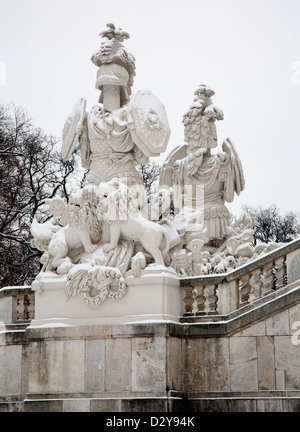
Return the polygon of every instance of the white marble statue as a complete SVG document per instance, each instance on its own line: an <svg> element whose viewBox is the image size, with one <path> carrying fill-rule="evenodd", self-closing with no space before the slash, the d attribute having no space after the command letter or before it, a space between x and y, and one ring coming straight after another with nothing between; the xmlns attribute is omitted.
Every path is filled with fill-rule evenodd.
<svg viewBox="0 0 300 432"><path fill-rule="evenodd" d="M32 286L41 296L36 298L38 306L36 310L48 319L55 315L57 292L65 309L56 314L67 314L69 318L90 316L98 319L104 310L107 317L115 317L113 307L108 301L99 312L89 309L87 314L81 300L89 307L98 307L107 299L121 300L126 294L128 285L132 293L124 301L127 306L123 309L123 303L116 306L121 319L133 310L138 318L145 291L151 294L148 300L151 315L161 299L160 313L164 320L168 316L168 303L179 318L182 295L178 278L203 275L226 273L269 250L267 245L252 247L253 233L251 228L242 231L231 227L230 213L224 203L233 201L235 194L239 195L245 184L242 166L234 146L229 138L224 141L220 152L212 154L210 150L218 146L215 121L223 120L223 113L212 101L213 91L205 85L200 85L195 91L193 103L183 116L185 144L176 147L166 159L160 173L159 186L149 203L141 176L135 167L165 152L170 136L170 130L164 106L150 90L140 90L132 95L132 87L135 74L135 57L124 48L123 41L129 38L128 32L109 24L100 34L102 41L99 49L93 53L91 60L97 66L96 87L100 92L99 103L86 112L86 100L82 98L77 101L63 128L62 157L68 160L78 145L80 150L82 167L88 170L82 188L70 195L68 204L58 197L46 201L51 217L43 224L33 221L31 229L33 245L43 252L41 260L43 267ZM153 286L160 291L159 297L152 296ZM50 298L50 305L43 304L43 298ZM176 209L174 213L168 212L171 206ZM135 303L135 295L142 299ZM43 297L43 290L48 293Z"/></svg>
<svg viewBox="0 0 300 432"><path fill-rule="evenodd" d="M230 223L230 214L224 202L233 202L235 192L238 196L244 188L244 178L242 166L236 151L230 139L224 141L222 147L223 151L216 154L211 154L211 149L218 146L215 120L223 120L223 113L212 101L213 91L205 85L201 85L195 90L193 103L183 116L185 144L175 148L167 158L163 166L160 176L160 185L171 186L177 191L177 202L180 208L180 212L175 218L174 223L180 227L182 240L180 247L173 254L173 264L175 268L181 268L181 273L193 275L203 273L202 263L207 261L207 252L215 253L228 238Z"/></svg>
<svg viewBox="0 0 300 432"><path fill-rule="evenodd" d="M56 219L43 224L33 221L31 232L34 238L32 243L45 253L42 258L43 265L42 273L37 278L40 284L44 273L51 272L56 275L66 277L65 291L68 299L80 294L88 306L98 306L108 297L119 299L126 294L125 272L132 268L135 277L150 263L162 266L170 259L167 255L171 246L171 240L168 233L168 225L149 220L142 215L150 212L152 217L157 221L160 217L158 203L162 202L163 191L158 192L151 204L147 203L146 195L141 176L135 166L146 163L151 156L156 156L165 151L170 135L169 125L164 107L156 96L149 90L141 90L132 95L131 89L135 73L135 57L124 48L122 42L130 37L128 33L112 24L108 24L106 29L100 33L102 40L100 47L92 56L92 61L98 68L95 87L100 90L99 103L87 113L85 99L79 99L65 123L63 131L62 156L65 160L70 158L77 145L80 149L82 167L88 169L83 188L71 195L68 205L56 198L48 202L50 212Z"/></svg>
<svg viewBox="0 0 300 432"><path fill-rule="evenodd" d="M176 148L171 153L165 162L160 177L160 184L165 185L178 185L181 189L181 193L185 195L185 203L188 199L189 190L193 191L192 186L202 186L204 194L204 199L198 206L194 196L190 196L190 200L193 205L194 210L204 212L204 225L207 229L207 236L211 245L218 246L227 238L227 228L230 224L230 214L224 203L233 201L235 191L238 195L244 188L244 179L242 167L240 161L233 145L229 139L223 142L222 151L212 156L211 149L218 145L215 121L223 119L223 112L213 104L211 98L215 93L205 85L201 85L195 92L194 102L183 116L185 144Z"/></svg>
<svg viewBox="0 0 300 432"><path fill-rule="evenodd" d="M236 150L229 138L224 141L221 152L212 155L211 150L217 146L216 120L223 120L223 113L212 101L213 91L205 85L200 85L195 91L193 103L183 116L185 144L175 148L166 159L160 174L159 188L148 203L142 179L135 166L148 162L149 157L158 156L166 150L170 135L168 120L164 107L157 97L149 90L140 90L132 95L132 87L135 74L135 58L123 46L124 40L129 38L129 33L109 23L105 30L100 33L102 39L100 47L92 56L92 62L97 66L96 87L100 92L99 103L87 112L85 99L79 99L65 123L63 131L62 158L69 159L78 144L80 150L82 167L88 169L82 188L71 195L67 204L58 196L46 202L53 217L43 224L33 221L31 231L33 238L32 243L43 252L42 260L43 268L33 284L37 292L42 292L45 283L52 294L52 286L63 287L67 300L80 295L85 304L92 307L101 305L108 297L119 301L127 294L127 281L138 287L155 279L159 271L162 275L166 271L174 286L179 285L178 276L193 276L225 273L267 251L267 247L257 248L252 247L253 232L250 228L242 232L231 227L230 214L225 204L233 201L235 194L239 195L245 184L242 166ZM171 203L176 209L175 216L167 213Z"/></svg>
<svg viewBox="0 0 300 432"><path fill-rule="evenodd" d="M165 151L170 135L170 131L164 107L152 92L148 90L140 90L130 98L135 72L135 57L126 51L121 42L129 38L129 34L112 24L108 24L106 30L100 33L103 39L99 50L92 55L92 61L98 68L96 82L96 88L100 90L99 104L92 108L90 112L85 111L86 103L85 99L79 99L64 126L62 154L65 159L69 159L78 141L80 146L82 167L90 170L85 180L85 184L97 184L108 181L115 177L125 181L126 185L137 184L142 184L142 178L136 169L136 165L146 163L150 156L156 156Z"/></svg>

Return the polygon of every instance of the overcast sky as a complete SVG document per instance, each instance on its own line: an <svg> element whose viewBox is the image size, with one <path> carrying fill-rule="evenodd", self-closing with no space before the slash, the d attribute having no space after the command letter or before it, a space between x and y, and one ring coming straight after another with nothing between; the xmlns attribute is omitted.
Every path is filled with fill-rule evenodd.
<svg viewBox="0 0 300 432"><path fill-rule="evenodd" d="M241 204L266 207L274 203L283 211L300 211L300 0L106 0L0 0L0 98L7 102L13 101L26 108L37 126L59 137L65 121L75 102L81 97L86 98L88 109L98 102L98 92L95 88L96 67L90 60L91 54L98 49L101 39L98 34L111 22L129 32L130 38L124 45L136 58L136 74L133 91L150 88L165 106L172 132L167 152L157 160L161 163L174 147L183 143L182 115L193 101L193 93L199 84L207 84L216 92L212 101L224 111L224 120L217 123L219 146L214 152L220 151L223 140L229 137L235 145L243 165L246 182L245 190L228 207L231 212L239 213Z"/></svg>

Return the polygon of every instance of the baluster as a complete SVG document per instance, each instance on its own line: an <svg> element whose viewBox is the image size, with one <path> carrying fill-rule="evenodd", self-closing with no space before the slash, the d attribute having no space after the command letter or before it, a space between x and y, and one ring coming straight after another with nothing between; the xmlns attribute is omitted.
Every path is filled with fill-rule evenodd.
<svg viewBox="0 0 300 432"><path fill-rule="evenodd" d="M30 300L28 295L25 295L24 298L24 321L28 321L29 319L29 314Z"/></svg>
<svg viewBox="0 0 300 432"><path fill-rule="evenodd" d="M24 303L25 295L23 294L21 294L17 296L17 321L24 321L25 305L25 301Z"/></svg>
<svg viewBox="0 0 300 432"><path fill-rule="evenodd" d="M249 282L251 287L250 290L249 302L251 303L256 300L261 296L262 284L261 280L260 279L261 273L261 269L257 269L252 272Z"/></svg>
<svg viewBox="0 0 300 432"><path fill-rule="evenodd" d="M287 265L287 256L285 256L284 263L284 281L283 283L285 287L288 283Z"/></svg>
<svg viewBox="0 0 300 432"><path fill-rule="evenodd" d="M34 298L34 294L19 294L17 297L17 321L20 322L24 322L32 320L34 318L35 306Z"/></svg>
<svg viewBox="0 0 300 432"><path fill-rule="evenodd" d="M250 287L251 289L249 281L250 279L250 275L248 274L246 274L240 278L239 281L239 285L240 301L240 305L241 307L249 303Z"/></svg>
<svg viewBox="0 0 300 432"><path fill-rule="evenodd" d="M29 294L28 297L29 301L28 312L28 320L33 320L35 316L35 295L33 294Z"/></svg>
<svg viewBox="0 0 300 432"><path fill-rule="evenodd" d="M190 286L184 286L185 296L183 300L185 309L184 316L192 316L194 315L193 311L194 299L194 292L193 294L194 288Z"/></svg>
<svg viewBox="0 0 300 432"><path fill-rule="evenodd" d="M207 299L208 313L211 314L217 314L217 297L216 292L217 288L216 285L206 285L204 292L205 295Z"/></svg>
<svg viewBox="0 0 300 432"><path fill-rule="evenodd" d="M273 289L275 290L285 285L286 285L287 276L286 273L286 257L280 257L275 260L274 273L275 278L274 279L274 287Z"/></svg>
<svg viewBox="0 0 300 432"><path fill-rule="evenodd" d="M205 287L204 285L198 285L200 286L195 286L195 291L196 297L195 295L196 306L197 308L196 315L201 315L205 314L205 303L206 299L204 295L204 291Z"/></svg>
<svg viewBox="0 0 300 432"><path fill-rule="evenodd" d="M271 262L263 266L262 273L260 277L260 280L262 284L262 294L263 296L269 293L273 288L274 279L273 268L273 262Z"/></svg>
<svg viewBox="0 0 300 432"><path fill-rule="evenodd" d="M273 285L272 290L276 290L277 286L277 279L276 275L277 267L275 264L273 268L272 267L273 281Z"/></svg>

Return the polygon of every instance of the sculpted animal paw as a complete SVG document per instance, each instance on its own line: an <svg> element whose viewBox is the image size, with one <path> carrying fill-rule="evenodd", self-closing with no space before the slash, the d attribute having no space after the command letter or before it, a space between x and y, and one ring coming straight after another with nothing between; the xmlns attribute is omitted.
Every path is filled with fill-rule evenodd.
<svg viewBox="0 0 300 432"><path fill-rule="evenodd" d="M71 269L73 266L72 262L67 257L64 262L57 267L57 273L61 275L67 274Z"/></svg>
<svg viewBox="0 0 300 432"><path fill-rule="evenodd" d="M86 247L85 246L85 251L88 253L93 253L98 248L97 244L92 244L90 245Z"/></svg>
<svg viewBox="0 0 300 432"><path fill-rule="evenodd" d="M105 244L103 248L104 252L108 252L112 251L115 247L115 246L110 244L110 243L106 244Z"/></svg>

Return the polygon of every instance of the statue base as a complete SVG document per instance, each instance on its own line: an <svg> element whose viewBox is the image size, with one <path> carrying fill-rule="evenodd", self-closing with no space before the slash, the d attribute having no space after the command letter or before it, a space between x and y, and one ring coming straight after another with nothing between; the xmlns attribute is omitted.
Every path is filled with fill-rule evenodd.
<svg viewBox="0 0 300 432"><path fill-rule="evenodd" d="M178 322L183 313L183 292L177 275L173 268L155 265L150 265L141 272L140 276L136 278L130 269L125 275L127 290L126 294L120 299L116 300L108 298L101 304L93 307L86 304L80 295L68 299L65 293L65 288L67 280L67 276L60 276L52 272L40 273L32 287L35 292L35 318L31 323L30 327L73 326L125 324L138 322L169 321Z"/></svg>

